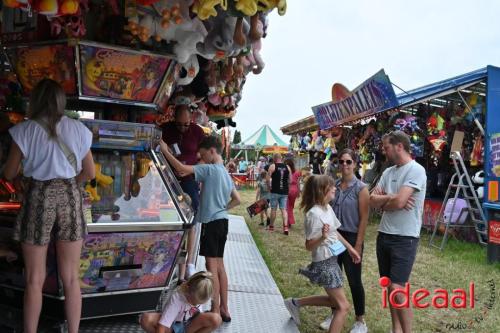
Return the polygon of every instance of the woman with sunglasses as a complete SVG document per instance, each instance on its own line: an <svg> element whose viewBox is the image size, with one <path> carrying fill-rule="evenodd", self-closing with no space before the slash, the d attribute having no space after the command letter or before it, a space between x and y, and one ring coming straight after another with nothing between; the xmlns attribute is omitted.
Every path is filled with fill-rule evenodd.
<svg viewBox="0 0 500 333"><path fill-rule="evenodd" d="M369 194L367 185L358 179L355 175L355 171L357 163L356 154L350 149L343 149L339 155L339 169L342 176L336 182L336 194L334 199L330 203L341 224L338 230L341 235L351 244L358 253L362 256L363 245L369 214ZM338 255L338 263L341 269L344 267L349 284L353 300L355 310L356 320L350 333L359 333L368 332L367 327L364 321L365 307L365 293L361 278L362 269L361 262L355 264L346 252ZM327 329L335 313L333 312L332 316L326 319L321 325L322 329Z"/></svg>

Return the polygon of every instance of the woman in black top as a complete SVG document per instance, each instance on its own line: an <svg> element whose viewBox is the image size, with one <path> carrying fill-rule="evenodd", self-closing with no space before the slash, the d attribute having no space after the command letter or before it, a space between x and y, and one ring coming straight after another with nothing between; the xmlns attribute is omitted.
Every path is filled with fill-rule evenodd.
<svg viewBox="0 0 500 333"><path fill-rule="evenodd" d="M271 222L268 228L269 232L274 230L274 222L276 218L276 210L279 206L282 214L283 224L283 232L286 236L289 233L288 226L287 202L291 172L290 167L283 163L282 160L281 154L274 154L273 159L276 162L269 167L268 177L271 187Z"/></svg>

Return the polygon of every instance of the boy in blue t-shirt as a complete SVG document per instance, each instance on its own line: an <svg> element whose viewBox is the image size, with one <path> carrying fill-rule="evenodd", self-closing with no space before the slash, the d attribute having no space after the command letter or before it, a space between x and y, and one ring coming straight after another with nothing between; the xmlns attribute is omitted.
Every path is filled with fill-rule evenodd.
<svg viewBox="0 0 500 333"><path fill-rule="evenodd" d="M223 321L227 322L231 320L228 307L228 282L223 260L224 249L228 232L228 210L240 204L240 197L231 178L225 169L221 155L222 149L221 141L213 136L208 136L203 139L198 147L201 159L205 164L193 165L184 165L172 155L168 146L164 141L160 142L161 150L169 162L181 177L194 174L195 180L202 183L199 208L196 219L202 223L200 242L200 254L206 258L206 267L213 275L214 289L212 301L212 311L221 315Z"/></svg>

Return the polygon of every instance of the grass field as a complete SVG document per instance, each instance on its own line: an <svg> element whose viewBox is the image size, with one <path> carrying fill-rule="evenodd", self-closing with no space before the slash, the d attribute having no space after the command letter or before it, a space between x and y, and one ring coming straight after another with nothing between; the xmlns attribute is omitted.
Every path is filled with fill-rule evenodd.
<svg viewBox="0 0 500 333"><path fill-rule="evenodd" d="M414 309L414 332L500 332L500 265L487 265L486 260L486 249L476 244L469 244L450 239L444 251L427 247L430 235L423 231L416 260L411 277L411 293L419 288L427 288L432 294L426 299L430 300L436 288L442 288L448 291L451 299L453 289L460 288L468 290L471 280L475 285L475 307L456 310L450 307L438 309L431 307L424 309ZM310 253L304 248L304 232L302 215L297 209L295 214L297 223L287 237L280 232L281 218L279 211L274 234L268 232L258 225L260 221L259 217L250 218L244 209L254 201L256 193L252 190L241 190L242 205L232 210L232 214L244 216L256 243L281 292L284 297L298 297L316 294L324 294L324 290L309 283L307 279L296 271L310 262ZM363 261L363 279L366 296L366 321L370 332L390 333L390 319L389 310L382 308L381 300L382 290L378 283L379 278L375 250L375 242L378 223L375 221L370 223L367 231ZM301 322L300 331L304 333L322 332L318 325L330 312L324 308L309 307L301 310ZM351 310L343 332L349 332L354 319L354 310ZM351 301L347 281L345 285L347 297Z"/></svg>

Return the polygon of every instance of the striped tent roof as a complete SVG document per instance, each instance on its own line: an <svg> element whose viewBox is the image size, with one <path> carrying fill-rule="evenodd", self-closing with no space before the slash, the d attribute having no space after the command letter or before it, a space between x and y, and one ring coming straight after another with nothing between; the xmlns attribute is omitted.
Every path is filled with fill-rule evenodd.
<svg viewBox="0 0 500 333"><path fill-rule="evenodd" d="M252 135L245 140L244 140L238 145L241 147L253 147L257 146L266 147L279 146L286 147L289 145L281 139L268 125L264 125Z"/></svg>

